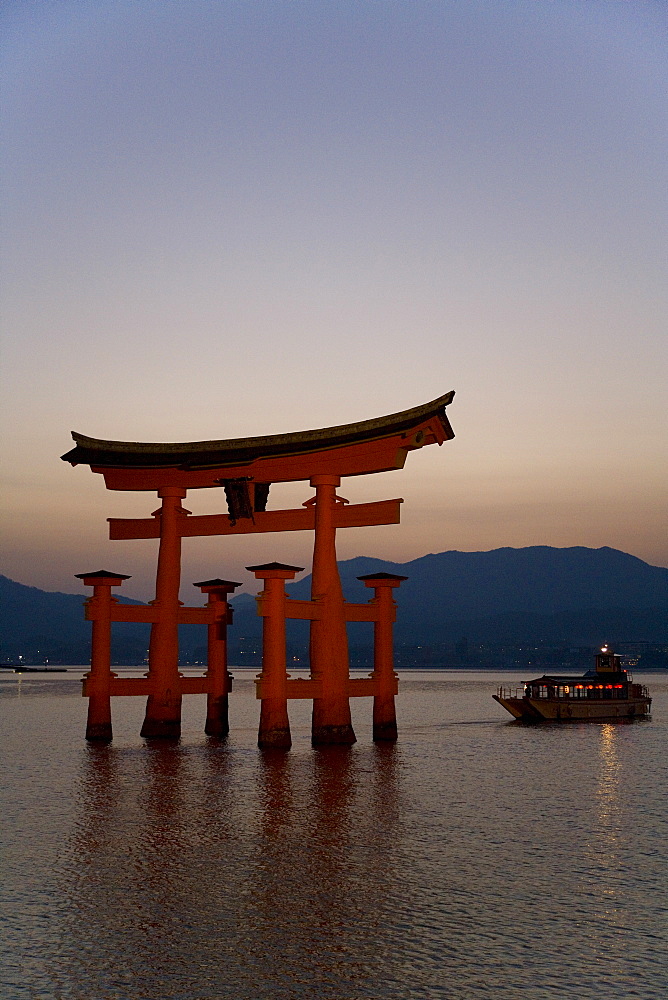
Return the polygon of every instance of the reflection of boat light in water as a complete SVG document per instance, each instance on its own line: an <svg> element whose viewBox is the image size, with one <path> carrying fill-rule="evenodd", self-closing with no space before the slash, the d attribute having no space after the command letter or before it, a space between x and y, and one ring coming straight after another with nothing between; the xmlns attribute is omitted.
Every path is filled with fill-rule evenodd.
<svg viewBox="0 0 668 1000"><path fill-rule="evenodd" d="M620 763L616 743L618 732L614 726L608 723L601 726L600 735L599 758L599 786L596 792L597 808L600 827L598 836L606 838L610 850L617 846L620 823L619 816L619 801Z"/></svg>
<svg viewBox="0 0 668 1000"><path fill-rule="evenodd" d="M523 689L499 688L493 698L517 719L528 722L553 721L606 721L647 717L651 707L651 698L646 687L633 682L632 676L620 666L620 658L606 644L595 657L595 669L580 677L547 675L525 682Z"/></svg>

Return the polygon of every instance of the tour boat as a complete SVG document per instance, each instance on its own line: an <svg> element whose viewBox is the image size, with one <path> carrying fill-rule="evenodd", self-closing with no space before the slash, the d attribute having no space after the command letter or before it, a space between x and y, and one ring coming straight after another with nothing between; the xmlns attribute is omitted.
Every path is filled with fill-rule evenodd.
<svg viewBox="0 0 668 1000"><path fill-rule="evenodd" d="M581 676L547 675L525 682L523 687L515 689L500 687L493 698L517 719L526 722L557 721L604 721L643 718L650 714L651 698L646 687L633 682L632 675L621 667L619 656L606 644L595 657L595 669Z"/></svg>

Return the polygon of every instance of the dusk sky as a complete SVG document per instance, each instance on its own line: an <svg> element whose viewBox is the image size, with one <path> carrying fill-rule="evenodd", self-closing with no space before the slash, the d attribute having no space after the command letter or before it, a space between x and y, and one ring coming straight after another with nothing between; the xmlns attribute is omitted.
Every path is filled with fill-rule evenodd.
<svg viewBox="0 0 668 1000"><path fill-rule="evenodd" d="M668 286L668 4L638 0L451 0L16 0L2 4L3 134L3 573L24 584L68 592L83 590L72 574L104 568L132 575L122 593L151 599L157 547L154 541L109 542L107 516L147 516L159 505L155 494L108 493L101 476L59 461L72 445L70 431L117 440L184 441L278 433L362 420L419 405L454 388L457 396L448 411L456 440L411 454L403 471L344 481L340 492L352 502L403 496L402 525L339 532L339 556L369 555L403 562L431 552L534 545L614 547L668 567L666 405ZM244 566L273 559L309 566L313 539L306 533L184 541L184 595L193 602L191 582L218 575L256 585ZM192 491L184 505L197 514L224 510L223 491ZM297 506L314 492L306 483L275 489L270 506Z"/></svg>

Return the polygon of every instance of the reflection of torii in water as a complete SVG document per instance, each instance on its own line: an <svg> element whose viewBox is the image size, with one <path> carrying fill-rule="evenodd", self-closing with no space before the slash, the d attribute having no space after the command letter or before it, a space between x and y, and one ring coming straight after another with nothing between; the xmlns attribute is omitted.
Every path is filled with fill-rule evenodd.
<svg viewBox="0 0 668 1000"><path fill-rule="evenodd" d="M197 584L209 597L206 608L185 608L178 602L182 537L308 530L315 531L311 601L288 600L283 584L300 569L275 562L249 568L266 583L257 607L263 618L263 667L256 687L262 706L259 740L261 746L290 746L287 698L313 698L313 744L352 743L355 739L351 724L349 696L374 696L374 739L396 739L394 700L397 684L393 668L391 630L396 611L391 591L405 578L380 573L364 579L375 595L367 605L344 602L336 559L336 528L399 523L401 499L354 505L336 494L342 478L403 468L408 452L455 437L444 410L455 394L451 392L427 404L373 420L310 431L243 439L164 444L103 441L72 433L76 446L61 458L73 465L84 464L103 476L108 490L156 491L162 503L149 519L109 519L111 539L159 538L155 601L145 606L119 605L110 591L127 577L102 571L79 575L95 591L87 603L87 617L93 621L93 653L83 692L89 697L87 739L111 739L110 695L148 694L143 737L176 736L180 733L181 701L183 693L207 693L207 733L223 735L228 731L227 706L231 680L227 672L226 627L231 614L226 598L239 584L218 579ZM150 621L149 671L145 678L118 678L110 672L110 621ZM183 677L178 671L178 625L208 624L209 669L204 677ZM374 621L374 670L369 679L349 679L346 621ZM288 679L285 664L285 618L310 620L310 679ZM299 509L266 511L270 483L308 480L316 495ZM224 486L229 513L194 516L182 506L188 490Z"/></svg>

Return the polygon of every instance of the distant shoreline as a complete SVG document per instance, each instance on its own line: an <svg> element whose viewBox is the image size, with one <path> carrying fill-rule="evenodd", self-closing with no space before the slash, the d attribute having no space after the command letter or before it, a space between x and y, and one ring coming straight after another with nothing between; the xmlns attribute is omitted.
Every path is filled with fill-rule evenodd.
<svg viewBox="0 0 668 1000"><path fill-rule="evenodd" d="M395 670L400 673L410 672L429 673L451 673L455 674L478 673L523 673L529 670L542 669L541 664L527 664L516 666L442 666L434 665L424 666L418 665L396 666ZM0 665L0 674L20 674L84 673L90 670L89 664L50 667L29 666L18 669L11 666ZM145 665L112 665L112 671L124 673L147 672ZM646 667L641 669L633 668L632 673L657 675L668 674L668 667ZM261 666L242 666L230 664L228 669L255 676L260 672ZM203 674L206 670L206 665L180 665L178 670L192 673ZM350 674L369 673L374 668L370 665L350 667ZM298 673L308 674L309 667L291 667L288 672L293 674ZM569 670L561 670L564 675L571 673L575 676L580 676L581 672L574 667Z"/></svg>

